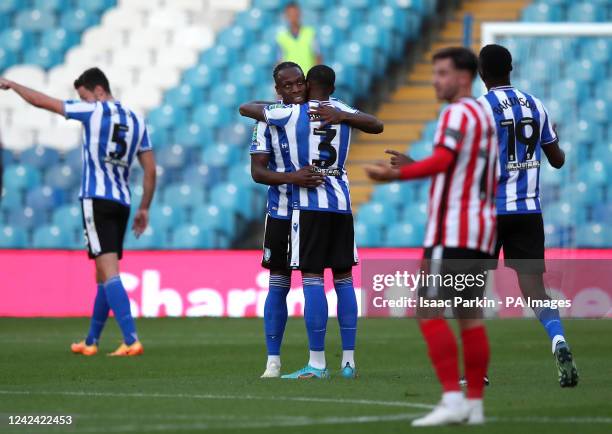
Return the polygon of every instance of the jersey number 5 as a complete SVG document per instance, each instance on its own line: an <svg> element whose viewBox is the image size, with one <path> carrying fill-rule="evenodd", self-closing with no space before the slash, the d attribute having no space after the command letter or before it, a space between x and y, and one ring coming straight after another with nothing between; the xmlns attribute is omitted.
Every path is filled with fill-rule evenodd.
<svg viewBox="0 0 612 434"><path fill-rule="evenodd" d="M124 157L127 152L127 143L125 139L125 135L129 129L127 125L115 123L113 127L112 141L118 145L114 152L109 152L109 156L114 160L120 160Z"/></svg>
<svg viewBox="0 0 612 434"><path fill-rule="evenodd" d="M508 119L500 122L500 125L507 128L508 132L507 157L509 162L517 162L516 143L517 141L527 146L525 161L528 161L532 159L537 144L540 138L540 132L538 123L533 118L525 117L518 122L518 125L515 124L513 119ZM528 136L525 131L527 126L532 130Z"/></svg>
<svg viewBox="0 0 612 434"><path fill-rule="evenodd" d="M323 153L327 154L327 158L314 159L312 163L314 166L322 168L328 168L336 162L337 158L337 152L331 143L335 137L337 133L336 129L331 128L321 129L316 127L313 131L313 134L319 136L324 136L324 138L319 145L318 148L320 155Z"/></svg>

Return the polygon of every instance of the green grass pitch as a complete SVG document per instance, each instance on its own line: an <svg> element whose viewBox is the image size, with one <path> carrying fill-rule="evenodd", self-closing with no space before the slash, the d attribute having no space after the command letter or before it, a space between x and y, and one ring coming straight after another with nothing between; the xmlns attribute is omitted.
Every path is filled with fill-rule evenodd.
<svg viewBox="0 0 612 434"><path fill-rule="evenodd" d="M138 358L109 358L102 354L88 358L69 354L69 343L87 330L88 319L5 319L0 320L0 433L45 433L68 432L97 433L211 432L276 433L403 433L416 431L409 426L411 419L427 411L427 406L437 403L440 391L415 322L409 319L360 319L357 358L359 378L353 381L339 377L340 349L337 322L332 318L328 325L327 355L333 378L328 381L259 380L265 364L265 353L261 319L139 319L137 323L146 354ZM440 433L472 432L481 433L612 433L612 320L566 320L565 325L581 376L577 389L559 389L548 339L536 320L489 320L487 324L492 348L491 385L486 392L486 414L489 422L483 427L461 426L419 430ZM299 368L306 362L307 352L305 332L302 319L290 319L283 347L283 373ZM9 426L9 415L72 415L75 422L70 426ZM117 327L111 319L103 336L101 353L112 351L120 340Z"/></svg>

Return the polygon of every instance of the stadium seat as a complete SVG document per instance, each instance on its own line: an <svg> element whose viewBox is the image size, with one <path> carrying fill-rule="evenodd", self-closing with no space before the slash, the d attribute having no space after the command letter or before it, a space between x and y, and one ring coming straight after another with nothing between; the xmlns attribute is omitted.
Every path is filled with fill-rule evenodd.
<svg viewBox="0 0 612 434"><path fill-rule="evenodd" d="M188 148L193 148L195 149L209 146L214 142L214 137L211 129L202 126L196 123L185 123L177 128L174 133L174 141Z"/></svg>
<svg viewBox="0 0 612 434"><path fill-rule="evenodd" d="M583 118L588 119L604 124L608 124L609 120L612 119L612 104L603 99L590 99L581 103L580 110Z"/></svg>
<svg viewBox="0 0 612 434"><path fill-rule="evenodd" d="M610 233L610 225L603 223L591 223L577 228L576 241L576 245L579 247L584 247L597 248L608 247L612 241L612 237Z"/></svg>
<svg viewBox="0 0 612 434"><path fill-rule="evenodd" d="M261 68L256 68L252 63L242 63L231 68L229 71L228 77L232 84L236 85L238 88L243 87L252 87L262 82L264 78L262 72Z"/></svg>
<svg viewBox="0 0 612 434"><path fill-rule="evenodd" d="M595 159L590 161L582 162L580 166L578 178L584 181L591 186L600 186L608 184L608 175L605 164L599 159Z"/></svg>
<svg viewBox="0 0 612 434"><path fill-rule="evenodd" d="M65 29L59 29L55 28L46 31L43 33L41 41L41 47L46 48L51 51L59 52L63 52L69 47L77 43L78 41L78 37L75 33L66 31Z"/></svg>
<svg viewBox="0 0 612 434"><path fill-rule="evenodd" d="M230 82L226 84L214 87L211 92L211 100L222 106L231 109L237 109L238 105L246 101L247 94L244 88ZM250 73L255 73L252 69ZM254 78L252 75L250 79Z"/></svg>
<svg viewBox="0 0 612 434"><path fill-rule="evenodd" d="M19 160L22 163L38 169L42 169L51 167L56 164L59 163L60 157L59 153L55 150L41 146L36 146L21 153Z"/></svg>
<svg viewBox="0 0 612 434"><path fill-rule="evenodd" d="M252 31L259 31L263 29L265 25L273 21L270 16L267 12L257 7L254 7L240 13L236 17L236 23ZM265 38L262 40L276 40L272 39Z"/></svg>
<svg viewBox="0 0 612 434"><path fill-rule="evenodd" d="M4 179L4 187L8 189L30 189L39 184L41 179L40 172L34 167L24 164L20 164L16 165L10 165L5 168Z"/></svg>
<svg viewBox="0 0 612 434"><path fill-rule="evenodd" d="M202 162L212 167L228 167L231 163L237 156L239 151L238 148L224 144L220 144L203 150L202 157Z"/></svg>
<svg viewBox="0 0 612 434"><path fill-rule="evenodd" d="M264 42L262 43L257 43L250 46L247 50L246 55L246 59L247 59L254 64L259 67L267 69L271 69L272 65L276 62L277 58L277 48L271 43Z"/></svg>
<svg viewBox="0 0 612 434"><path fill-rule="evenodd" d="M211 191L210 202L224 209L229 209L248 220L255 217L255 209L252 200L252 190L246 188L242 188L237 184L233 182L226 183L222 183L213 187Z"/></svg>
<svg viewBox="0 0 612 434"><path fill-rule="evenodd" d="M212 83L217 83L220 77L219 70L211 65L203 64L198 65L186 70L183 76L183 82L195 88L204 89L211 87Z"/></svg>
<svg viewBox="0 0 612 434"><path fill-rule="evenodd" d="M172 233L170 247L176 249L209 249L214 247L214 236L212 232L200 229L200 227L192 224L193 225L184 225L176 227Z"/></svg>
<svg viewBox="0 0 612 434"><path fill-rule="evenodd" d="M181 183L176 184L171 184L164 189L163 196L163 203L168 206L173 207L195 207L205 202L206 198L206 194L204 188L198 185L192 185Z"/></svg>
<svg viewBox="0 0 612 434"><path fill-rule="evenodd" d="M16 209L23 207L23 195L20 190L3 188L0 194L0 207L5 210Z"/></svg>
<svg viewBox="0 0 612 434"><path fill-rule="evenodd" d="M82 230L83 224L81 206L74 204L67 204L58 208L53 212L51 221L52 225L58 226L63 231L67 233L77 230Z"/></svg>
<svg viewBox="0 0 612 434"><path fill-rule="evenodd" d="M521 20L525 22L554 22L561 21L562 17L562 10L558 7L554 5L550 4L540 3L535 3L528 6L524 9L522 13Z"/></svg>
<svg viewBox="0 0 612 434"><path fill-rule="evenodd" d="M247 35L244 28L238 24L234 24L234 25L221 31L217 36L216 42L226 46L232 50L236 50L240 49L246 45L246 39Z"/></svg>
<svg viewBox="0 0 612 434"><path fill-rule="evenodd" d="M193 113L193 117L192 121L206 128L212 128L227 124L231 116L231 112L229 108L215 103L203 103L205 104L198 105Z"/></svg>
<svg viewBox="0 0 612 434"><path fill-rule="evenodd" d="M33 9L29 10L23 10L17 13L15 20L15 27L28 31L43 31L55 27L56 21L55 23L56 18L54 14L38 9Z"/></svg>
<svg viewBox="0 0 612 434"><path fill-rule="evenodd" d="M196 225L205 231L208 230L218 231L225 235L231 235L233 231L235 219L234 214L218 206L203 204L194 208L191 220L192 224Z"/></svg>
<svg viewBox="0 0 612 434"><path fill-rule="evenodd" d="M152 125L159 128L168 128L186 121L186 115L185 111L178 108L173 107L172 105L167 104L163 106L149 112L147 117L147 121Z"/></svg>
<svg viewBox="0 0 612 434"><path fill-rule="evenodd" d="M358 247L378 247L382 245L382 230L381 226L377 225L370 225L359 222L355 223L354 227L356 243Z"/></svg>
<svg viewBox="0 0 612 434"><path fill-rule="evenodd" d="M605 8L593 2L586 1L584 2L578 2L570 4L567 10L567 20L574 22L601 22L605 21L607 17Z"/></svg>
<svg viewBox="0 0 612 434"><path fill-rule="evenodd" d="M153 206L150 211L150 216L149 224L157 230L164 231L174 227L178 227L186 221L186 213L184 207L163 205L161 206Z"/></svg>
<svg viewBox="0 0 612 434"><path fill-rule="evenodd" d="M390 223L397 222L398 218L398 212L395 208L387 204L376 202L371 202L364 205L359 209L357 217L358 221L367 225L377 225L382 226L387 225Z"/></svg>
<svg viewBox="0 0 612 434"><path fill-rule="evenodd" d="M227 67L236 63L237 57L236 51L229 48L224 45L219 44L215 44L214 46L207 50L203 52L200 58L200 64L208 65L215 68L223 68Z"/></svg>
<svg viewBox="0 0 612 434"><path fill-rule="evenodd" d="M252 138L253 130L253 125L248 126L243 124L233 124L220 129L216 139L219 142L224 143L228 143L246 147L246 146L250 145L250 139Z"/></svg>
<svg viewBox="0 0 612 434"><path fill-rule="evenodd" d="M83 32L86 28L94 24L95 20L83 9L68 9L62 13L60 20L61 27L67 30L79 33Z"/></svg>
<svg viewBox="0 0 612 434"><path fill-rule="evenodd" d="M188 158L187 153L182 145L175 144L175 145L170 146L163 148L156 154L157 158L157 163L164 167L166 169L177 169L182 168L185 164Z"/></svg>
<svg viewBox="0 0 612 434"><path fill-rule="evenodd" d="M372 201L377 202L385 203L393 206L397 206L405 202L405 198L402 193L402 185L399 181L387 184L381 185L375 187L372 197Z"/></svg>
<svg viewBox="0 0 612 434"><path fill-rule="evenodd" d="M167 245L161 231L156 229L149 225L142 235L138 238L136 238L132 231L128 231L125 238L125 250L152 250L165 248Z"/></svg>
<svg viewBox="0 0 612 434"><path fill-rule="evenodd" d="M567 75L577 80L588 81L597 81L605 79L604 69L605 69L603 65L589 59L582 59L570 63L567 67Z"/></svg>
<svg viewBox="0 0 612 434"><path fill-rule="evenodd" d="M9 225L24 228L34 228L47 223L47 213L44 211L38 211L28 207L22 207L24 208L10 209L6 220Z"/></svg>
<svg viewBox="0 0 612 434"><path fill-rule="evenodd" d="M424 234L424 228L422 224L404 223L398 223L388 227L386 230L386 234L384 244L389 247L419 247L423 244Z"/></svg>
<svg viewBox="0 0 612 434"><path fill-rule="evenodd" d="M596 62L601 63L607 62L612 56L612 44L609 39L603 38L599 38L593 39L589 38L585 41L584 41L580 50L583 58L590 59Z"/></svg>
<svg viewBox="0 0 612 434"><path fill-rule="evenodd" d="M45 225L35 230L33 234L32 245L33 248L51 249L57 249L70 247L74 247L74 243L70 234L63 232L58 226L50 225Z"/></svg>
<svg viewBox="0 0 612 434"><path fill-rule="evenodd" d="M164 99L165 103L169 105L174 107L185 108L192 106L196 99L196 97L199 101L198 95L199 91L195 89L189 84L183 84L168 90L165 94Z"/></svg>
<svg viewBox="0 0 612 434"><path fill-rule="evenodd" d="M26 193L25 204L35 210L39 210L43 211L50 210L57 207L63 203L65 199L65 194L63 190L55 189L48 186L42 186L31 189Z"/></svg>
<svg viewBox="0 0 612 434"><path fill-rule="evenodd" d="M0 248L16 248L18 249L26 247L28 243L27 240L27 233L25 229L18 227L4 225L0 227Z"/></svg>

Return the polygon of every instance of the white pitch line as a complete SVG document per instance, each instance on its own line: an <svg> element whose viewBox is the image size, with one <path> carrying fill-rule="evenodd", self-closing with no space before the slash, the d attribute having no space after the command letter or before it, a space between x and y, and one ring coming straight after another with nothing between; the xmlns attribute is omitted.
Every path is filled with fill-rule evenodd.
<svg viewBox="0 0 612 434"><path fill-rule="evenodd" d="M289 396L277 396L233 395L197 394L133 393L97 392L61 391L22 391L0 390L0 394L9 395L49 395L70 396L111 397L142 398L194 399L225 400L261 400L329 403L364 405L374 405L390 407L401 407L425 409L431 409L435 406L429 404L398 401L385 401L354 399L345 399Z"/></svg>

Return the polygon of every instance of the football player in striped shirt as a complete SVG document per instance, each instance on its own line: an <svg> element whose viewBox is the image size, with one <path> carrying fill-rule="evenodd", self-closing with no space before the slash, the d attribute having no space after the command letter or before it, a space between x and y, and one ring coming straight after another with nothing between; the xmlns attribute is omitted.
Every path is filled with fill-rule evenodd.
<svg viewBox="0 0 612 434"><path fill-rule="evenodd" d="M313 172L309 166L295 171L284 150L287 145L285 128L268 125L260 120L255 126L250 150L251 156L251 173L254 181L261 184L268 185L267 208L264 236L262 266L270 270L269 288L264 307L264 325L268 358L262 378L275 378L280 377L281 362L280 353L284 332L288 316L286 298L290 290L291 270L288 265L288 242L291 224L291 202L292 184L307 188L315 188L323 182L323 175ZM301 68L294 62L284 62L277 65L273 72L276 90L284 104L300 103L306 101L306 80Z"/></svg>
<svg viewBox="0 0 612 434"><path fill-rule="evenodd" d="M83 170L80 197L82 204L84 230L90 258L95 259L97 288L90 328L86 339L71 346L72 352L89 356L96 354L101 333L111 309L122 332L124 341L110 356L135 356L143 353L143 347L138 339L128 297L119 275L119 261L122 257L124 237L129 218L131 198L128 182L131 165L137 158L144 170L143 188L144 193L133 223L133 230L137 236L141 236L148 224L148 212L155 189L156 165L144 120L114 99L107 78L99 68L92 68L83 72L73 84L81 100L62 101L5 79L0 79L0 88L13 90L29 104L83 123L84 128L83 159Z"/></svg>
<svg viewBox="0 0 612 434"><path fill-rule="evenodd" d="M543 283L545 239L539 192L539 180L542 151L552 166L558 169L564 165L565 156L558 144L558 139L547 111L539 98L511 86L512 57L510 52L502 46L493 44L484 47L479 54L479 71L489 92L478 99L494 122L498 138L501 175L499 179L496 201L498 220L496 256L503 250L506 264L516 270L523 295L535 300L550 300ZM552 343L552 350L556 363L561 387L575 387L578 382L578 373L569 347L566 341L564 330L558 310L547 307L536 307L534 312L546 331Z"/></svg>
<svg viewBox="0 0 612 434"><path fill-rule="evenodd" d="M384 125L373 116L358 112L340 101L329 97L335 89L335 72L324 64L312 67L307 76L309 102L302 104L247 107L242 113L259 120L263 119L270 125L283 128L286 133L286 145L282 152L295 170L309 169L324 175L325 182L316 188L306 188L293 184L292 189L290 259L290 268L302 270L305 304L305 321L309 339L310 359L305 367L282 378L325 378L329 376L325 360L324 345L328 312L323 283L323 272L325 268L332 268L338 301L338 314L343 348L342 375L348 378L355 378L354 352L357 320L357 303L352 281L352 268L357 262L348 180L344 165L347 159L351 138L351 126L370 133L381 133Z"/></svg>
<svg viewBox="0 0 612 434"><path fill-rule="evenodd" d="M434 139L433 155L417 163L408 157L394 155L391 164L382 163L365 167L371 179L378 181L407 180L428 177L432 177L429 199L427 225L424 243L424 267L431 266L430 273L446 275L460 273L473 275L484 274L495 248L495 202L497 151L494 128L483 107L471 97L472 84L477 72L477 58L470 49L460 47L443 49L433 56L433 83L438 99L449 102L440 115ZM442 312L417 310L420 328L429 350L429 355L443 389L442 400L430 413L412 422L413 426L432 426L466 422L470 424L484 424L483 394L484 390L483 378L486 374L489 358L489 346L480 308L455 307L454 311L458 320L463 346L463 364L467 380L467 401L462 393L459 382L458 347L456 340ZM444 299L456 297L481 298L484 293L484 278L481 284L475 284L460 291L451 286L420 288L419 299L428 298L435 294ZM442 268L434 271L434 265Z"/></svg>

